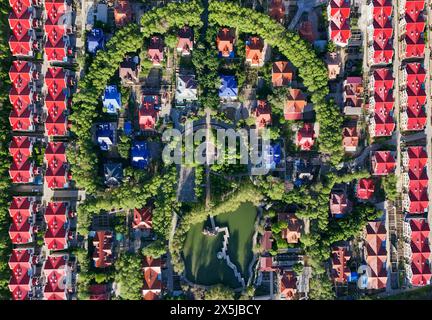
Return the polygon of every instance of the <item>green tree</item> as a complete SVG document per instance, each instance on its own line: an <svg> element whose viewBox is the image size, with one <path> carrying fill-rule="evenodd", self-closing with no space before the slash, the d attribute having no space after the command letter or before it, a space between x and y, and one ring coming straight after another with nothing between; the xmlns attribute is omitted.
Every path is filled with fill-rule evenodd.
<svg viewBox="0 0 432 320"><path fill-rule="evenodd" d="M140 256L135 254L127 253L123 253L116 262L115 265L116 274L115 275L115 280L118 284L120 288L120 298L127 300L140 300L142 296L141 297L141 292L143 285L143 278L141 260Z"/></svg>
<svg viewBox="0 0 432 320"><path fill-rule="evenodd" d="M207 291L205 293L205 300L234 300L234 296L235 296L234 292L232 289L222 285L215 285Z"/></svg>

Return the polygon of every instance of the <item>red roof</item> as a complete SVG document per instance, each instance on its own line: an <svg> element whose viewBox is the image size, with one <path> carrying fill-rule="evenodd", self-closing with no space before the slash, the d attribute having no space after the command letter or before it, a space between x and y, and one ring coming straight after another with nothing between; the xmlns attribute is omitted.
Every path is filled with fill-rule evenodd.
<svg viewBox="0 0 432 320"><path fill-rule="evenodd" d="M411 283L416 286L421 285L429 284L431 277L431 272L428 259L430 255L430 249L428 241L430 230L428 223L425 219L410 219L409 223L411 231L411 240L410 245L412 254L411 257L411 268L412 274Z"/></svg>
<svg viewBox="0 0 432 320"><path fill-rule="evenodd" d="M46 283L44 289L44 300L67 300L67 289L65 285L64 272L58 272L57 270L53 270L46 274L45 273L46 279Z"/></svg>
<svg viewBox="0 0 432 320"><path fill-rule="evenodd" d="M357 128L355 126L351 126L349 127L343 127L343 129L342 133L343 139L342 143L344 147L345 148L349 148L354 147L355 149L358 145L359 141L359 137L357 132Z"/></svg>
<svg viewBox="0 0 432 320"><path fill-rule="evenodd" d="M29 56L33 55L33 50L38 49L38 44L36 40L28 33L31 32L27 29L19 34L17 30L21 24L17 24L19 25L14 29L12 34L9 39L9 44L12 55L17 56Z"/></svg>
<svg viewBox="0 0 432 320"><path fill-rule="evenodd" d="M145 102L140 106L139 111L139 123L141 130L145 130L154 129L157 118L158 112L155 108L155 103L147 102Z"/></svg>
<svg viewBox="0 0 432 320"><path fill-rule="evenodd" d="M10 226L9 229L9 236L11 240L12 244L25 244L29 243L33 241L33 227L29 222L29 218L27 217L28 218L15 217L19 222L14 221Z"/></svg>
<svg viewBox="0 0 432 320"><path fill-rule="evenodd" d="M8 264L10 269L13 269L16 265L20 264L18 265L24 266L29 269L32 265L33 249L27 249L15 248L17 249L12 249L12 251Z"/></svg>
<svg viewBox="0 0 432 320"><path fill-rule="evenodd" d="M374 133L375 137L387 136L391 136L393 132L395 129L395 123L393 117L388 113L383 110L380 111L382 112L379 112L375 113L373 120L375 125L375 131Z"/></svg>
<svg viewBox="0 0 432 320"><path fill-rule="evenodd" d="M261 257L259 258L260 262L259 263L260 267L259 270L263 272L268 272L275 271L275 268L273 268L273 259L270 255L270 257Z"/></svg>
<svg viewBox="0 0 432 320"><path fill-rule="evenodd" d="M11 178L13 183L28 183L32 181L33 179L33 162L29 158L24 156L20 159L14 159L11 166L9 170L9 174Z"/></svg>
<svg viewBox="0 0 432 320"><path fill-rule="evenodd" d="M264 231L263 238L262 236L261 243L261 247L264 251L268 251L272 249L272 232L270 231Z"/></svg>
<svg viewBox="0 0 432 320"><path fill-rule="evenodd" d="M110 293L107 285L105 284L94 284L89 286L90 300L109 300L110 298Z"/></svg>
<svg viewBox="0 0 432 320"><path fill-rule="evenodd" d="M423 168L426 166L428 157L425 148L421 146L413 146L407 148L406 152L408 159L408 168Z"/></svg>
<svg viewBox="0 0 432 320"><path fill-rule="evenodd" d="M379 31L381 32L377 32L376 36L374 38L373 47L372 45L373 57L373 62L376 64L384 64L391 63L393 56L394 53L392 44L389 42L390 38L388 38L386 33L383 31Z"/></svg>
<svg viewBox="0 0 432 320"><path fill-rule="evenodd" d="M66 11L66 6L65 1L45 1L44 3L46 14L46 22L44 22L48 25L60 25L64 23L60 20L62 18Z"/></svg>
<svg viewBox="0 0 432 320"><path fill-rule="evenodd" d="M13 60L11 67L9 71L9 77L12 83L15 85L17 84L17 79L20 77L24 78L27 82L29 82L38 78L38 73L34 68L34 67L33 63L25 61L19 60L15 60L14 62Z"/></svg>
<svg viewBox="0 0 432 320"><path fill-rule="evenodd" d="M144 279L143 294L144 300L153 300L157 299L159 295L162 288L161 275L161 260L146 256L144 258L143 265Z"/></svg>
<svg viewBox="0 0 432 320"><path fill-rule="evenodd" d="M335 282L342 283L346 283L349 275L351 274L346 262L350 260L351 256L345 247L332 247L332 254L331 258L332 264L332 269L331 273L333 278Z"/></svg>
<svg viewBox="0 0 432 320"><path fill-rule="evenodd" d="M45 151L44 158L45 162L49 163L53 160L55 159L60 162L67 162L66 153L66 144L62 142L49 142L47 146Z"/></svg>
<svg viewBox="0 0 432 320"><path fill-rule="evenodd" d="M216 40L217 45L219 53L224 57L229 57L231 52L234 50L233 46L235 38L233 30L228 28L223 28L219 30Z"/></svg>
<svg viewBox="0 0 432 320"><path fill-rule="evenodd" d="M296 144L296 145L301 147L299 148L304 151L310 151L314 143L315 136L315 132L313 126L313 124L309 123L304 123L303 127L302 128L298 130Z"/></svg>
<svg viewBox="0 0 432 320"><path fill-rule="evenodd" d="M425 6L425 1L423 0L418 1L416 0L407 0L405 3L405 8L404 12L406 17L409 17L412 21L416 21L423 20L423 18L421 14Z"/></svg>
<svg viewBox="0 0 432 320"><path fill-rule="evenodd" d="M128 23L132 20L132 9L129 3L129 1L121 0L117 2L117 4L114 9L114 13L115 23L117 27L123 26L124 25Z"/></svg>
<svg viewBox="0 0 432 320"><path fill-rule="evenodd" d="M255 118L256 116L256 124L257 128L263 128L267 126L267 125L271 125L271 106L264 100L258 100L257 102L257 106L254 112Z"/></svg>
<svg viewBox="0 0 432 320"><path fill-rule="evenodd" d="M47 70L44 77L45 84L50 92L51 95L56 96L58 91L66 89L66 87L71 83L68 83L68 77L65 72L63 68L59 67L51 67L47 69Z"/></svg>
<svg viewBox="0 0 432 320"><path fill-rule="evenodd" d="M357 184L356 191L357 198L360 199L366 200L370 199L373 195L375 191L375 184L373 179L361 178L363 179L359 179Z"/></svg>
<svg viewBox="0 0 432 320"><path fill-rule="evenodd" d="M380 88L384 88L388 91L392 89L394 84L394 79L391 68L378 68L380 69L375 69L373 73L373 77L374 89Z"/></svg>
<svg viewBox="0 0 432 320"><path fill-rule="evenodd" d="M373 21L373 25L374 29L384 29L391 30L391 34L388 36L390 37L392 33L393 29L392 30L392 25L389 18L390 18L392 12L392 8L391 3L389 7L374 7L373 10L373 16L374 20Z"/></svg>
<svg viewBox="0 0 432 320"><path fill-rule="evenodd" d="M374 152L373 152L371 161L372 163L372 170L374 175L388 175L388 174L393 172L396 166L396 164L395 159L391 151L376 151Z"/></svg>
<svg viewBox="0 0 432 320"><path fill-rule="evenodd" d="M134 217L132 225L134 229L140 228L138 229L151 230L152 228L152 212L151 208L147 207L140 209L134 209Z"/></svg>
<svg viewBox="0 0 432 320"><path fill-rule="evenodd" d="M31 279L28 268L19 264L12 269L12 276L9 281L9 289L12 293L13 300L23 300L27 298L27 295L31 288Z"/></svg>
<svg viewBox="0 0 432 320"><path fill-rule="evenodd" d="M405 112L407 119L405 130L415 130L419 131L420 130L424 130L426 123L427 117L426 119L426 114L425 109L421 106L417 105L415 106L411 106L409 105Z"/></svg>
<svg viewBox="0 0 432 320"><path fill-rule="evenodd" d="M285 6L282 0L272 0L269 5L269 16L279 22L283 22L283 21L285 17Z"/></svg>
<svg viewBox="0 0 432 320"><path fill-rule="evenodd" d="M13 136L11 141L9 145L9 151L12 157L15 158L19 152L21 157L22 156L29 157L31 154L33 144L29 137L27 136Z"/></svg>
<svg viewBox="0 0 432 320"><path fill-rule="evenodd" d="M151 60L153 64L159 64L162 62L163 58L163 42L161 38L156 36L153 36L150 40L149 48L148 49L148 53L147 53L150 60Z"/></svg>
<svg viewBox="0 0 432 320"><path fill-rule="evenodd" d="M67 164L60 160L55 158L48 163L46 172L45 173L45 180L47 184L48 188L52 189L61 188L65 188L67 185L68 177L67 168Z"/></svg>
<svg viewBox="0 0 432 320"><path fill-rule="evenodd" d="M190 53L190 52L193 48L193 35L192 30L189 26L185 26L179 30L178 33L178 37L177 50L183 51L181 52L183 53Z"/></svg>
<svg viewBox="0 0 432 320"><path fill-rule="evenodd" d="M332 192L330 196L330 211L332 215L343 215L347 213L351 208L351 203L344 192Z"/></svg>
<svg viewBox="0 0 432 320"><path fill-rule="evenodd" d="M281 296L288 300L292 300L294 297L297 291L297 279L295 276L294 272L290 271L284 271L282 274L280 281L280 286L279 290Z"/></svg>
<svg viewBox="0 0 432 320"><path fill-rule="evenodd" d="M113 262L112 252L113 242L113 233L110 231L98 231L95 236L93 240L93 245L95 248L93 252L93 259L95 263L95 268L105 268L111 266Z"/></svg>
<svg viewBox="0 0 432 320"><path fill-rule="evenodd" d="M420 181L410 181L408 195L409 203L409 207L408 212L411 214L422 214L427 212L429 200L427 190L427 184L426 186Z"/></svg>
<svg viewBox="0 0 432 320"><path fill-rule="evenodd" d="M49 202L46 208L44 217L47 224L47 230L44 239L45 243L49 250L62 250L67 248L68 244L68 229L69 231L67 212L69 211L65 202Z"/></svg>
<svg viewBox="0 0 432 320"><path fill-rule="evenodd" d="M284 116L286 120L301 120L303 117L303 112L305 107L307 103L305 95L298 89L289 88L288 93L284 105Z"/></svg>
<svg viewBox="0 0 432 320"><path fill-rule="evenodd" d="M250 63L253 65L258 65L262 62L263 58L264 41L259 37L250 37L246 43L246 60L251 62Z"/></svg>

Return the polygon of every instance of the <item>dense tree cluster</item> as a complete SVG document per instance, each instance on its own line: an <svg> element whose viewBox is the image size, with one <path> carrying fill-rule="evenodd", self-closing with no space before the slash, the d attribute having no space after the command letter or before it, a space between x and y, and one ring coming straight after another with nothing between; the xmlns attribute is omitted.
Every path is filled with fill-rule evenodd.
<svg viewBox="0 0 432 320"><path fill-rule="evenodd" d="M120 297L125 300L141 300L142 296L141 291L143 287L142 272L142 259L141 255L137 254L127 253L123 253L116 262L115 267L116 271L115 278L116 283L119 285L120 292L119 293Z"/></svg>
<svg viewBox="0 0 432 320"><path fill-rule="evenodd" d="M206 290L205 297L204 295L205 300L218 300L216 301L223 300L233 300L235 296L235 295L234 291L230 288L222 285L215 285L207 291Z"/></svg>
<svg viewBox="0 0 432 320"><path fill-rule="evenodd" d="M0 125L0 299L7 299L10 295L8 288L8 284L10 276L10 271L7 263L11 248L11 244L9 239L8 230L10 223L8 209L10 201L10 193L11 181L9 177L8 171L11 161L8 149L8 145L10 141L10 130L8 119L11 108L8 97L10 85L8 73L10 65L11 59L8 43L9 34L8 21L8 16L10 11L10 7L8 1L0 1L0 24L3 26L0 30L0 59L2 63L0 66L0 106L1 110Z"/></svg>

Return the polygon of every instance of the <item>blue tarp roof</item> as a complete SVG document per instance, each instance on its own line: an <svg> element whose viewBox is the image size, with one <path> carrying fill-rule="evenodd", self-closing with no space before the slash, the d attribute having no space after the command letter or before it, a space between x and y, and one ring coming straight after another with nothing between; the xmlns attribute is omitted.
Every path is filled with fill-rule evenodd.
<svg viewBox="0 0 432 320"><path fill-rule="evenodd" d="M124 125L123 129L125 134L129 136L132 132L132 123L130 121L126 121L124 124Z"/></svg>
<svg viewBox="0 0 432 320"><path fill-rule="evenodd" d="M103 98L103 105L107 110L108 113L115 113L119 110L121 109L121 95L119 91L118 90L116 85L108 85L105 90Z"/></svg>
<svg viewBox="0 0 432 320"><path fill-rule="evenodd" d="M115 132L113 128L112 129L109 123L103 123L98 125L97 124L96 133L96 138L101 150L105 151L109 150L111 146L114 142L114 136Z"/></svg>
<svg viewBox="0 0 432 320"><path fill-rule="evenodd" d="M134 168L145 169L148 165L150 158L150 153L146 142L144 141L135 141L132 146L131 153L131 157L132 165Z"/></svg>
<svg viewBox="0 0 432 320"><path fill-rule="evenodd" d="M219 97L224 98L233 98L237 97L238 93L237 82L235 76L227 75L220 75L221 85L219 89Z"/></svg>
<svg viewBox="0 0 432 320"><path fill-rule="evenodd" d="M104 49L105 45L105 37L102 29L96 28L90 31L87 35L87 48L88 52L94 54L99 50Z"/></svg>

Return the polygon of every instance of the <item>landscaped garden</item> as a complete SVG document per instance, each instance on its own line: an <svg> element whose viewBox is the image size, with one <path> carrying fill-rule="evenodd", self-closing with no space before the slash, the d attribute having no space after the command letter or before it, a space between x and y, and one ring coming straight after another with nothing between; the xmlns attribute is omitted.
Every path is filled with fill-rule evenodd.
<svg viewBox="0 0 432 320"><path fill-rule="evenodd" d="M195 283L205 285L211 285L222 283L228 286L235 288L240 286L232 270L227 265L225 260L219 260L216 255L222 248L223 235L221 232L216 236L208 236L201 234L205 223L194 224L189 230L183 249L183 253L186 267L186 275L187 279ZM216 225L220 227L228 226L230 234L228 245L228 253L232 261L239 269L246 281L248 276L248 266L253 256L252 247L252 238L254 230L254 225L256 217L256 209L251 202L243 203L235 212L222 213L215 218Z"/></svg>

